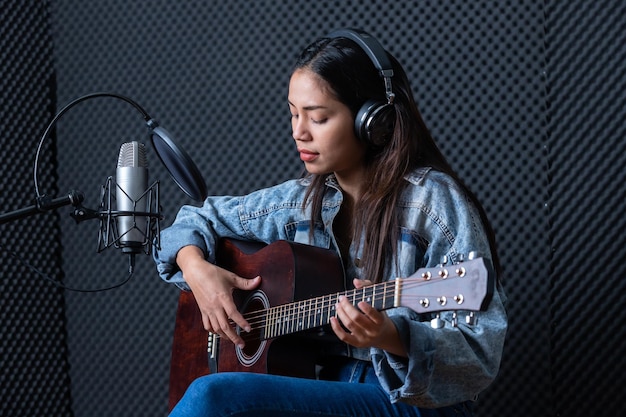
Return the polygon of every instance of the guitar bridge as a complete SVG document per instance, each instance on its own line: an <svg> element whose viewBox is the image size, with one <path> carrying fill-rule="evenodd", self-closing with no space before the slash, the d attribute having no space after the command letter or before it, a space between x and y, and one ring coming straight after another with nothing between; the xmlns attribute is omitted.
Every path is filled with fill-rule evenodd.
<svg viewBox="0 0 626 417"><path fill-rule="evenodd" d="M209 358L215 359L217 354L217 348L218 342L217 344L218 335L211 332L208 333L207 347L207 351Z"/></svg>

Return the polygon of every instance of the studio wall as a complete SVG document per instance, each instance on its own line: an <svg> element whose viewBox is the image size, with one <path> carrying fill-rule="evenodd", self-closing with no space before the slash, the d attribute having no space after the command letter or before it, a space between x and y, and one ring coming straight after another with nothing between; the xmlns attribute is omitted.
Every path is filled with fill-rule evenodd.
<svg viewBox="0 0 626 417"><path fill-rule="evenodd" d="M44 3L37 1L2 1L0 3L0 212L2 220L0 224L0 417L53 415L61 417L71 415L71 400L64 292L59 286L63 281L59 216L53 211L38 212L35 208L37 195L34 180L34 158L43 130L56 111L56 84L49 10ZM58 193L56 186L57 172L56 149L52 138L42 148L38 171L38 186L40 196L56 197ZM40 206L45 206L43 197Z"/></svg>

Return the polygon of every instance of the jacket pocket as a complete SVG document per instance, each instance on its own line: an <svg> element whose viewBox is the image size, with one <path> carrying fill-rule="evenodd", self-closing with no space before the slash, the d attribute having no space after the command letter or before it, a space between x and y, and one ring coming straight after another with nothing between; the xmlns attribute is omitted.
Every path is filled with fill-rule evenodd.
<svg viewBox="0 0 626 417"><path fill-rule="evenodd" d="M315 223L313 232L311 236L311 224L309 220L301 220L298 221L285 224L285 233L288 239L295 242L312 245L325 248L330 248L331 237L324 229L323 223L319 222Z"/></svg>

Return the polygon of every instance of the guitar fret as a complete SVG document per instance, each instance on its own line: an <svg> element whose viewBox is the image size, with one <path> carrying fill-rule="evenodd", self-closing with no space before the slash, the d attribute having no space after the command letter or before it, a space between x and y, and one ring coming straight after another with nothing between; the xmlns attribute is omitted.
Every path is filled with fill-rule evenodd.
<svg viewBox="0 0 626 417"><path fill-rule="evenodd" d="M290 318L288 326L290 332L294 332L298 329L297 328L299 313L299 309L298 307L299 303L295 303L293 309L289 312L287 317L289 317Z"/></svg>
<svg viewBox="0 0 626 417"><path fill-rule="evenodd" d="M312 303L312 300L309 300L308 303L309 304L304 313L307 321L306 326L306 328L311 328L311 311L310 307ZM306 305L306 302L305 303Z"/></svg>
<svg viewBox="0 0 626 417"><path fill-rule="evenodd" d="M312 300L308 300L304 302L303 315L303 329L307 329L311 328L311 308Z"/></svg>
<svg viewBox="0 0 626 417"><path fill-rule="evenodd" d="M393 304L395 307L399 306L399 303L401 291L402 281L400 278L396 278L394 287L394 299Z"/></svg>
<svg viewBox="0 0 626 417"><path fill-rule="evenodd" d="M263 335L266 340L270 337L272 324L273 324L273 318L272 316L273 308L271 308L267 310L266 317L266 327L265 327Z"/></svg>
<svg viewBox="0 0 626 417"><path fill-rule="evenodd" d="M297 305L295 313L294 322L294 326L296 332L302 328L302 320L303 316L302 314L303 302L298 302Z"/></svg>
<svg viewBox="0 0 626 417"><path fill-rule="evenodd" d="M322 319L322 323L325 324L329 323L331 315L332 296L330 295L324 297L323 308L322 310L323 314Z"/></svg>
<svg viewBox="0 0 626 417"><path fill-rule="evenodd" d="M396 281L389 281L388 286L389 288L387 302L388 300L388 306L386 307L390 308L399 307L396 303L400 301L400 296L398 284Z"/></svg>
<svg viewBox="0 0 626 417"><path fill-rule="evenodd" d="M283 306L279 306L276 310L276 314L277 316L275 330L273 336L276 337L281 335L284 327L284 308Z"/></svg>
<svg viewBox="0 0 626 417"><path fill-rule="evenodd" d="M281 315L282 319L280 325L280 331L279 336L282 336L283 334L287 334L287 326L289 326L289 317L285 315L285 310L286 310L285 306L281 306Z"/></svg>
<svg viewBox="0 0 626 417"><path fill-rule="evenodd" d="M268 333L268 337L272 338L276 334L277 318L277 310L276 306L271 308L272 315L271 326Z"/></svg>
<svg viewBox="0 0 626 417"><path fill-rule="evenodd" d="M276 337L279 333L280 319L280 315L279 310L280 312L280 307L276 307L278 308L273 308L274 312L274 319L272 331L271 333L272 337Z"/></svg>
<svg viewBox="0 0 626 417"><path fill-rule="evenodd" d="M383 285L383 289L382 304L382 308L384 309L386 305L387 291L387 285Z"/></svg>
<svg viewBox="0 0 626 417"><path fill-rule="evenodd" d="M319 318L318 325L322 325L325 324L324 317L324 311L325 301L325 297L320 297L318 298L319 302L318 309L318 314Z"/></svg>
<svg viewBox="0 0 626 417"><path fill-rule="evenodd" d="M375 308L376 306L375 304L376 300L372 300L372 287L366 287L364 288L363 289L363 301L364 301L369 304Z"/></svg>
<svg viewBox="0 0 626 417"><path fill-rule="evenodd" d="M305 329L306 307L306 300L303 302L299 303L298 316L298 322L296 328L296 330L303 330Z"/></svg>
<svg viewBox="0 0 626 417"><path fill-rule="evenodd" d="M277 308L276 306L276 317L277 317L275 326L274 327L274 332L273 336L275 337L279 335L282 330L281 327L283 325L280 318L281 316L282 306L278 306Z"/></svg>
<svg viewBox="0 0 626 417"><path fill-rule="evenodd" d="M292 330L293 328L293 315L289 313L287 306L282 306L282 313L281 315L283 319L282 320L281 332L280 335L282 335L286 334Z"/></svg>
<svg viewBox="0 0 626 417"><path fill-rule="evenodd" d="M284 324L283 329L284 334L293 332L295 324L295 319L296 315L295 315L294 311L290 311L288 307L286 305L283 309Z"/></svg>
<svg viewBox="0 0 626 417"><path fill-rule="evenodd" d="M316 305L315 310L316 311L315 316L314 322L315 326L320 326L323 324L322 315L322 308L323 304L319 301L324 300L320 297L319 296L316 300L315 305Z"/></svg>
<svg viewBox="0 0 626 417"><path fill-rule="evenodd" d="M297 307L295 311L294 310L290 310L288 306L285 306L285 317L286 321L285 323L286 331L290 333L294 331L296 325L297 319Z"/></svg>
<svg viewBox="0 0 626 417"><path fill-rule="evenodd" d="M291 308L288 306L285 307L287 314L286 316L288 320L287 325L287 326L289 333L291 333L297 331L298 315L298 307L299 303L295 303Z"/></svg>

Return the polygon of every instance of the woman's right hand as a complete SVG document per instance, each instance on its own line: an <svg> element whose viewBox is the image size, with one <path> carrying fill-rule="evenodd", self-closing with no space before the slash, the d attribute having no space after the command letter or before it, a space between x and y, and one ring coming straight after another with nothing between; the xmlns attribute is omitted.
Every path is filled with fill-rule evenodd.
<svg viewBox="0 0 626 417"><path fill-rule="evenodd" d="M218 334L222 337L226 337L238 346L243 347L244 341L237 333L232 323L233 322L245 331L250 331L250 325L237 309L233 299L233 289L251 290L257 287L261 280L260 276L250 279L243 278L231 272L205 260L202 250L194 246L185 246L178 252L176 262L183 272L183 276L193 293L201 313L204 327L207 331Z"/></svg>

